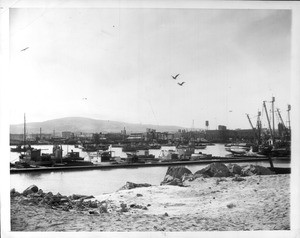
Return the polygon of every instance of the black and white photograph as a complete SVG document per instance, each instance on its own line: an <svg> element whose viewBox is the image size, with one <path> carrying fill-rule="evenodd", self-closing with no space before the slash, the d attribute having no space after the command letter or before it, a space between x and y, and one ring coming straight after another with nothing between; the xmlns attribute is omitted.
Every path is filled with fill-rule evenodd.
<svg viewBox="0 0 300 238"><path fill-rule="evenodd" d="M16 237L23 234L43 235L49 232L70 232L112 234L123 232L149 232L166 235L205 232L211 236L220 235L225 231L243 235L254 236L248 231L271 232L276 237L299 237L299 204L299 170L297 141L299 129L299 82L299 68L295 67L299 53L296 27L299 20L299 3L250 2L248 7L244 1L211 3L206 5L192 1L156 2L114 1L110 3L103 1L44 2L40 4L20 1L9 1L1 7L2 27L1 50L5 76L1 79L1 171L1 184L1 223L3 237Z"/></svg>

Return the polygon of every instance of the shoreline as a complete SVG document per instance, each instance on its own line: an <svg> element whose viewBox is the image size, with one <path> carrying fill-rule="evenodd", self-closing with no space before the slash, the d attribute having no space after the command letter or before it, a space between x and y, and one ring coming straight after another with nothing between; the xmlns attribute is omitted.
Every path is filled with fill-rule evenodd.
<svg viewBox="0 0 300 238"><path fill-rule="evenodd" d="M245 177L239 182L230 177L219 178L215 177L207 178L200 177L192 181L183 181L184 186L163 185L159 186L139 187L127 190L120 190L113 193L98 195L92 199L88 199L86 204L98 203L98 208L84 207L80 209L71 209L65 211L58 207L41 204L34 205L29 199L18 196L11 197L11 231L167 231L226 231L261 230L290 230L290 174L281 174L279 175L256 175ZM107 212L100 212L103 206L107 208Z"/></svg>

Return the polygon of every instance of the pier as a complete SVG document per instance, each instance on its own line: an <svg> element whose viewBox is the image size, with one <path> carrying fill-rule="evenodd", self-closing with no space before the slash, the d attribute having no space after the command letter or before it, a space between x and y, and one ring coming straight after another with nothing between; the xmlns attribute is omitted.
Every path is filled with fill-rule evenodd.
<svg viewBox="0 0 300 238"><path fill-rule="evenodd" d="M20 173L40 172L59 171L65 171L84 170L107 169L129 168L134 167L146 167L167 166L171 166L194 165L204 165L213 163L217 162L220 163L240 163L247 162L251 163L260 162L269 162L271 170L282 171L290 171L290 168L274 168L273 163L273 158L261 157L248 157L250 158L242 157L211 157L210 159L191 161L174 161L151 163L133 163L111 164L99 164L80 166L69 166L47 167L25 168L11 168L10 171L11 174ZM281 160L289 160L289 157L282 157Z"/></svg>

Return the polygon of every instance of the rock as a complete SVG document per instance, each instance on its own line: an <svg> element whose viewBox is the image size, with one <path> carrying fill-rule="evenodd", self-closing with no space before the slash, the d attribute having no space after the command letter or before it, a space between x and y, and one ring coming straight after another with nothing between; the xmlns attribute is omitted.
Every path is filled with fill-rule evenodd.
<svg viewBox="0 0 300 238"><path fill-rule="evenodd" d="M54 203L60 203L61 199L62 198L56 195L53 195L51 200L53 204Z"/></svg>
<svg viewBox="0 0 300 238"><path fill-rule="evenodd" d="M164 216L169 216L167 212L165 212Z"/></svg>
<svg viewBox="0 0 300 238"><path fill-rule="evenodd" d="M174 180L174 177L170 175L165 175L164 181L166 182L170 182L170 181Z"/></svg>
<svg viewBox="0 0 300 238"><path fill-rule="evenodd" d="M89 214L98 215L100 214L96 211L91 210L90 209Z"/></svg>
<svg viewBox="0 0 300 238"><path fill-rule="evenodd" d="M71 202L67 196L63 196L60 198L60 202L63 203L71 203Z"/></svg>
<svg viewBox="0 0 300 238"><path fill-rule="evenodd" d="M152 185L150 184L144 183L138 184L131 182L126 182L126 185L125 185L118 190L126 190L133 189L139 187L149 187Z"/></svg>
<svg viewBox="0 0 300 238"><path fill-rule="evenodd" d="M134 204L130 204L129 207L132 208L146 210L147 210L149 209L145 206Z"/></svg>
<svg viewBox="0 0 300 238"><path fill-rule="evenodd" d="M257 165L248 165L246 166L242 169L241 174L243 176L260 175L270 175L275 174L272 171L265 167Z"/></svg>
<svg viewBox="0 0 300 238"><path fill-rule="evenodd" d="M142 197L144 195L137 193L139 194L136 194L137 197Z"/></svg>
<svg viewBox="0 0 300 238"><path fill-rule="evenodd" d="M217 185L221 182L228 181L226 179L222 178L218 178L216 181L216 185Z"/></svg>
<svg viewBox="0 0 300 238"><path fill-rule="evenodd" d="M121 205L121 212L128 212L127 204L121 203L120 207Z"/></svg>
<svg viewBox="0 0 300 238"><path fill-rule="evenodd" d="M242 182L240 181L244 181L247 179L242 178L237 175L231 180L233 181Z"/></svg>
<svg viewBox="0 0 300 238"><path fill-rule="evenodd" d="M194 179L201 178L208 178L211 177L205 174L202 174L198 173L197 175L196 172L193 176Z"/></svg>
<svg viewBox="0 0 300 238"><path fill-rule="evenodd" d="M157 231L165 231L165 228L164 227L160 227L154 226L153 228Z"/></svg>
<svg viewBox="0 0 300 238"><path fill-rule="evenodd" d="M91 208L98 208L98 205L96 201L89 201L85 203L87 204L86 205Z"/></svg>
<svg viewBox="0 0 300 238"><path fill-rule="evenodd" d="M30 186L26 189L23 191L23 195L26 196L29 194L33 193L37 193L39 189L38 188L36 185L32 185Z"/></svg>
<svg viewBox="0 0 300 238"><path fill-rule="evenodd" d="M170 185L183 186L183 181L193 177L191 176L193 176L191 171L183 166L169 166L163 181L162 180L161 185Z"/></svg>
<svg viewBox="0 0 300 238"><path fill-rule="evenodd" d="M68 197L72 200L84 199L88 199L93 198L95 197L90 195L91 196L84 195L74 194Z"/></svg>
<svg viewBox="0 0 300 238"><path fill-rule="evenodd" d="M225 164L221 163L213 163L200 170L195 173L194 176L198 176L196 175L201 174L211 177L229 177L231 174L229 170L226 166Z"/></svg>
<svg viewBox="0 0 300 238"><path fill-rule="evenodd" d="M64 211L69 211L69 208L66 206L65 206L61 209Z"/></svg>
<svg viewBox="0 0 300 238"><path fill-rule="evenodd" d="M236 205L232 203L228 203L230 204L227 204L227 207L231 209L231 208L236 207Z"/></svg>
<svg viewBox="0 0 300 238"><path fill-rule="evenodd" d="M195 179L193 175L194 174L186 174L186 173L182 176L182 180L181 178L182 182L183 182L187 180L188 181L193 181Z"/></svg>
<svg viewBox="0 0 300 238"><path fill-rule="evenodd" d="M63 196L58 192L56 195L56 196L61 198Z"/></svg>
<svg viewBox="0 0 300 238"><path fill-rule="evenodd" d="M173 176L171 177L176 178L182 180L182 177L185 176L192 175L192 172L188 169L183 166L170 166L167 171L166 174L165 179L167 175L168 176Z"/></svg>
<svg viewBox="0 0 300 238"><path fill-rule="evenodd" d="M184 186L181 180L177 178L174 178L172 181L166 182L163 181L161 184L162 185L169 185L180 186Z"/></svg>
<svg viewBox="0 0 300 238"><path fill-rule="evenodd" d="M99 208L99 212L102 213L108 213L107 204L108 203L102 203Z"/></svg>
<svg viewBox="0 0 300 238"><path fill-rule="evenodd" d="M49 192L45 194L45 197L49 197L48 198L53 196L52 192Z"/></svg>
<svg viewBox="0 0 300 238"><path fill-rule="evenodd" d="M227 167L229 169L230 173L232 173L234 175L236 174L241 175L242 169L242 167L236 164L228 164Z"/></svg>
<svg viewBox="0 0 300 238"><path fill-rule="evenodd" d="M84 206L83 199L81 199L75 202L75 204L76 208L80 210L84 209L85 207Z"/></svg>
<svg viewBox="0 0 300 238"><path fill-rule="evenodd" d="M18 193L14 188L10 190L10 196L12 197L16 197L20 195L19 191Z"/></svg>
<svg viewBox="0 0 300 238"><path fill-rule="evenodd" d="M42 196L46 195L45 194L42 189L39 189L37 193L41 195Z"/></svg>

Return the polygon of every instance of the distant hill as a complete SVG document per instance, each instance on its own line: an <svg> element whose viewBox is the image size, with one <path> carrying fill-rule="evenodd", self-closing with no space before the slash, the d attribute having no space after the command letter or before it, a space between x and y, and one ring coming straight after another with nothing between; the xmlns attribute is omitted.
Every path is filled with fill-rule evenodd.
<svg viewBox="0 0 300 238"><path fill-rule="evenodd" d="M61 133L62 131L81 132L89 133L104 132L121 132L125 126L126 132L145 132L147 128L151 128L161 132L166 131L171 132L178 131L178 129L184 129L183 127L173 126L158 126L147 124L137 124L120 122L116 121L100 120L78 117L68 117L64 118L56 119L42 122L36 122L26 123L27 133L39 133L42 127L42 133L53 133L53 129L57 133ZM16 124L14 125L10 125L10 133L15 134L22 134L24 126L23 124Z"/></svg>

